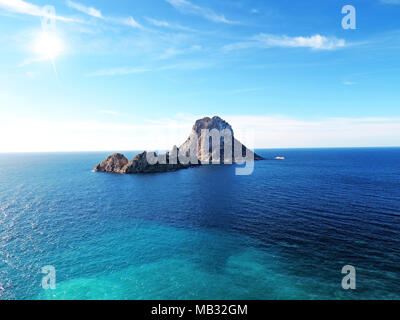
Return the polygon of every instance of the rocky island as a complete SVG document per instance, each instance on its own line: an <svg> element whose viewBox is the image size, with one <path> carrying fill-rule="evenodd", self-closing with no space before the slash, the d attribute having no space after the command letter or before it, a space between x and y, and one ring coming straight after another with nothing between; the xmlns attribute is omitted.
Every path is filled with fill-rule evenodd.
<svg viewBox="0 0 400 320"><path fill-rule="evenodd" d="M187 140L178 148L175 145L172 150L162 155L158 155L153 152L144 152L137 155L130 161L122 154L118 153L111 155L105 160L95 166L94 171L99 172L106 172L126 174L166 172L207 164L223 164L242 163L248 161L264 160L264 158L258 155L243 145L235 139L232 127L225 121L216 115L214 118L207 117L197 120L194 125L191 133Z"/></svg>

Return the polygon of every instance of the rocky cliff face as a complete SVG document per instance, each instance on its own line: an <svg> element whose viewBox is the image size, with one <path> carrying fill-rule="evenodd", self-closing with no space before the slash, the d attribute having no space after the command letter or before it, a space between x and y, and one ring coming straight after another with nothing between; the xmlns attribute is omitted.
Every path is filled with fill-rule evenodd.
<svg viewBox="0 0 400 320"><path fill-rule="evenodd" d="M221 131L225 129L230 131L233 137L233 135L234 135L232 127L225 121L219 117L218 116L214 116L213 118L206 117L202 119L197 120L194 125L192 129L195 132L200 136L201 134L201 130L206 129L210 130L215 129L219 131Z"/></svg>
<svg viewBox="0 0 400 320"><path fill-rule="evenodd" d="M115 153L107 158L107 159L103 161L94 168L94 171L101 172L109 172L120 173L124 173L124 169L127 164L128 164L128 160L124 155L119 153Z"/></svg>
<svg viewBox="0 0 400 320"><path fill-rule="evenodd" d="M211 162L228 163L237 162L239 161L238 156L242 157L246 155L255 160L263 160L262 157L254 153L234 138L234 132L231 126L226 121L215 115L213 118L206 117L202 119L197 120L192 129L192 131L189 137L179 149L188 156L189 156L192 150L196 152L196 156L198 160L204 163ZM224 138L220 139L219 155L214 153L209 157L211 151L210 147L212 139L208 144L205 140L207 136L203 139L201 138L204 129L211 133L214 129L221 133L224 133L231 136L231 141L226 142ZM235 146L243 150L235 152ZM229 150L229 155L224 153ZM197 143L196 149L193 145ZM225 145L227 144L227 150L226 150Z"/></svg>
<svg viewBox="0 0 400 320"><path fill-rule="evenodd" d="M246 159L257 160L263 160L263 158L248 149L235 139L232 127L225 121L219 117L206 117L196 121L188 138L179 148L174 147L171 151L163 155L159 155L157 163L149 163L148 153L144 152L136 156L129 162L124 155L117 153L112 155L95 167L93 171L104 172L109 172L129 174L144 173L151 173L173 171L207 163L230 163L239 162L246 155ZM213 139L209 137L214 133L220 133L219 140L220 138L220 148L211 148ZM180 161L180 155L185 156L188 161ZM222 136L226 136L225 140Z"/></svg>
<svg viewBox="0 0 400 320"><path fill-rule="evenodd" d="M201 162L206 162L212 161L212 155L211 158L208 156L210 151L210 140L208 143L208 149L206 145L206 141L202 138L202 134L204 130L209 130L210 133L214 129L221 133L225 131L228 135L230 134L233 138L233 129L227 122L223 120L219 117L216 116L212 118L206 117L202 119L197 120L192 128L192 132L186 141L180 146L179 150L188 157L194 154L194 158L195 157ZM224 154L225 140L221 138L220 145L220 162L224 160Z"/></svg>

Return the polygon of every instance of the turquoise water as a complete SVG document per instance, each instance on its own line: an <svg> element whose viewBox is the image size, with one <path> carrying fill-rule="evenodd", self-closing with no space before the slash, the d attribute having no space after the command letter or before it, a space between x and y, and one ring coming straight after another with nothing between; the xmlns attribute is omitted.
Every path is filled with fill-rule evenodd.
<svg viewBox="0 0 400 320"><path fill-rule="evenodd" d="M257 162L254 174L250 176L236 176L233 166L210 166L162 174L126 176L91 172L93 167L109 153L23 154L0 154L0 299L374 299L400 299L400 148L377 149L257 150L263 156L285 155L288 160ZM341 268L348 264L355 265L357 272L357 290L347 292L341 288ZM57 290L41 289L41 267L52 264L56 270Z"/></svg>

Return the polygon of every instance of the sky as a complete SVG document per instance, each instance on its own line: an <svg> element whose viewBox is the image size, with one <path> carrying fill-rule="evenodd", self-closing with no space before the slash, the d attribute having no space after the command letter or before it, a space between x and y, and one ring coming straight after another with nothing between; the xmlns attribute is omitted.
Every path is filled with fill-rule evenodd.
<svg viewBox="0 0 400 320"><path fill-rule="evenodd" d="M184 142L195 120L202 117L218 115L231 124L238 139L255 148L399 146L400 137L400 0L300 0L151 0L147 1L69 0L0 0L0 152L21 152L167 149ZM355 29L344 29L342 7L349 4L355 8Z"/></svg>

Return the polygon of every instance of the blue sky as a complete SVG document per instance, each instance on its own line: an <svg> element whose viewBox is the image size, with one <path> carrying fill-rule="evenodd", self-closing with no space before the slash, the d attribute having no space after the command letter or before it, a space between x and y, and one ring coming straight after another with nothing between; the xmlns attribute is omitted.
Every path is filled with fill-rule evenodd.
<svg viewBox="0 0 400 320"><path fill-rule="evenodd" d="M162 0L140 1L70 0L44 1L0 0L0 133L8 138L0 141L0 152L15 151L118 150L150 148L168 148L170 144L183 142L194 120L202 116L219 115L231 123L244 137L251 128L255 147L392 146L400 142L400 0L356 0L352 1L282 0L267 1L243 0ZM45 5L53 5L57 16L50 40L43 40L42 14ZM356 30L342 29L343 5L353 5L356 10ZM57 50L50 60L48 51Z"/></svg>

